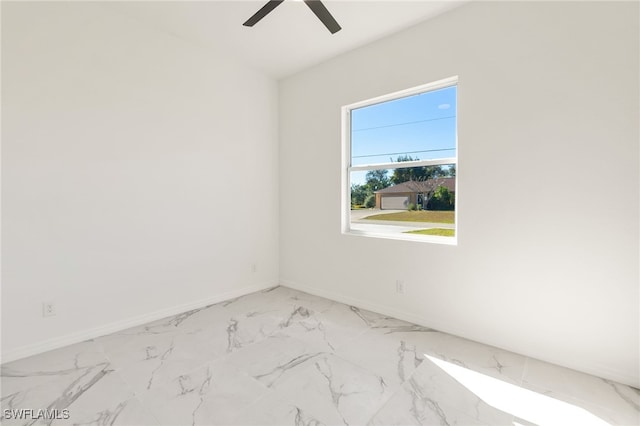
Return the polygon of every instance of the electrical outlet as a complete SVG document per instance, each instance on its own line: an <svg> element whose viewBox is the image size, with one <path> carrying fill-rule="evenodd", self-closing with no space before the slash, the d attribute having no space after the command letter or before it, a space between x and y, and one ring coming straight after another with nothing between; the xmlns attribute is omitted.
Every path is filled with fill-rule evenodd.
<svg viewBox="0 0 640 426"><path fill-rule="evenodd" d="M404 294L405 292L405 284L403 280L396 280L396 293L399 294Z"/></svg>
<svg viewBox="0 0 640 426"><path fill-rule="evenodd" d="M42 316L44 317L48 317L55 316L56 314L55 306L53 302L43 302L42 307Z"/></svg>

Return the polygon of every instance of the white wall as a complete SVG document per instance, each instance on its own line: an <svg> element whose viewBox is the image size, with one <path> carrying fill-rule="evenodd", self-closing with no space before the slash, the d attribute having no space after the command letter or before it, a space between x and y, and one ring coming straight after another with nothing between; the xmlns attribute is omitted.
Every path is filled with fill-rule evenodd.
<svg viewBox="0 0 640 426"><path fill-rule="evenodd" d="M2 3L2 250L2 348L4 361L147 320L278 283L277 83L261 74L162 32L141 27L137 22L92 3ZM42 319L41 302L54 301L58 316ZM252 262L257 263L257 273L250 272Z"/></svg>
<svg viewBox="0 0 640 426"><path fill-rule="evenodd" d="M280 82L280 277L284 284L412 320L431 327L622 382L639 386L639 163L638 4L595 2L487 2L470 4L412 28L339 57ZM459 75L459 245L451 246L340 235L340 106L455 75ZM407 295L394 295L394 281L399 278L406 281Z"/></svg>

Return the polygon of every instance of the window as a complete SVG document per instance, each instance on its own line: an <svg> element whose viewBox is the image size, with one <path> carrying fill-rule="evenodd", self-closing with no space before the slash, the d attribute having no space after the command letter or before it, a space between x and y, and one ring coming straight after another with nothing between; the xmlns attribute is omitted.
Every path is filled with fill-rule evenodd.
<svg viewBox="0 0 640 426"><path fill-rule="evenodd" d="M456 244L457 226L456 202L457 194L457 76L343 107L343 212L342 227L343 233L389 238Z"/></svg>

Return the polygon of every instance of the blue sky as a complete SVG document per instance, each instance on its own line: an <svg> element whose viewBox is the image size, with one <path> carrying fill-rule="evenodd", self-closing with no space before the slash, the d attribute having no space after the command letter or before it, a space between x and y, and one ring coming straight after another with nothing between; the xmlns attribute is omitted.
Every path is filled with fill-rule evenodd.
<svg viewBox="0 0 640 426"><path fill-rule="evenodd" d="M438 90L352 110L351 121L352 165L372 164L395 161L399 155L407 154L420 160L455 157L456 135L456 86ZM352 175L352 183L364 183L364 173L355 171Z"/></svg>

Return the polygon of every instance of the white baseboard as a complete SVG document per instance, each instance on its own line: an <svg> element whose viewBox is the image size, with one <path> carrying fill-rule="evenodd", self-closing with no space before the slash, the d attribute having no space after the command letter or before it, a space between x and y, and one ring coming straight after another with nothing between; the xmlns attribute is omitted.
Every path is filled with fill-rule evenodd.
<svg viewBox="0 0 640 426"><path fill-rule="evenodd" d="M468 336L463 331L453 329L449 326L445 326L426 318L401 311L388 306L381 305L358 298L354 298L320 288L307 286L291 281L281 280L280 285L287 287L363 309L368 310L415 324L441 331L485 344L499 347L489 342L483 342ZM572 369L602 378L635 387L640 388L640 379L624 371L613 369L609 366L598 365L575 360L572 365L568 365L565 360L552 359L541 354L525 354L512 347L501 345L500 348L524 356Z"/></svg>
<svg viewBox="0 0 640 426"><path fill-rule="evenodd" d="M200 308L273 287L278 285L278 281L271 281L260 284L247 286L219 294L208 298L173 306L115 322L54 338L2 352L1 362L5 363L35 355L77 343L134 327L191 310Z"/></svg>

